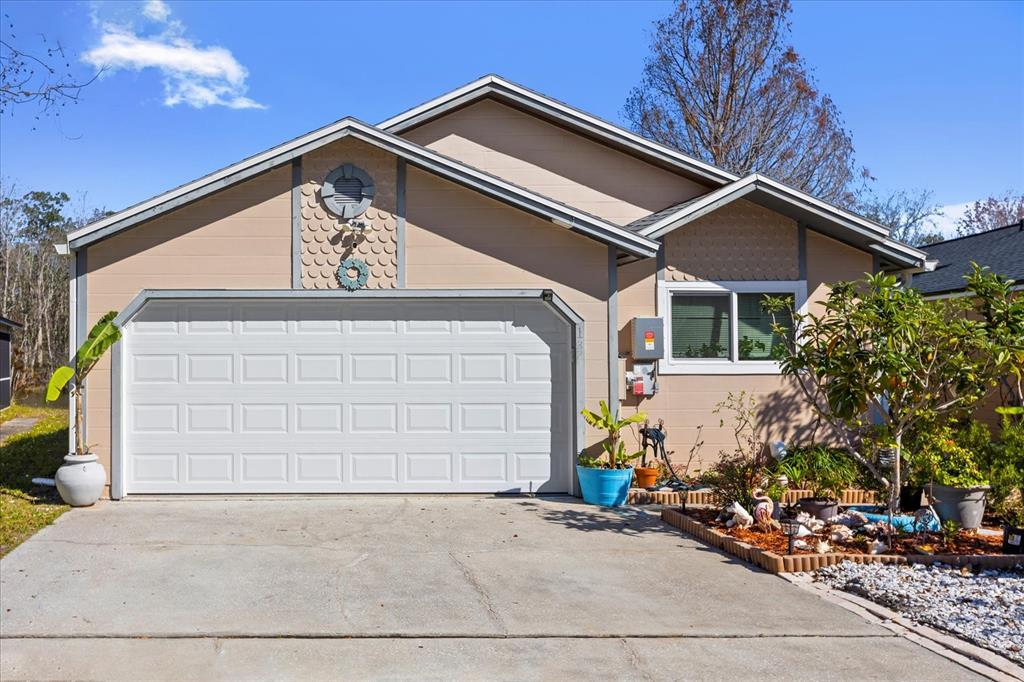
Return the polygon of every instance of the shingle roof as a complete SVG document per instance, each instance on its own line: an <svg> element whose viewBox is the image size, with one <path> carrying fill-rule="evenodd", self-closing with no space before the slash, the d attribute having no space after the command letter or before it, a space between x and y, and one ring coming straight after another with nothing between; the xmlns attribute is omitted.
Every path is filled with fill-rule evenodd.
<svg viewBox="0 0 1024 682"><path fill-rule="evenodd" d="M912 286L926 294L949 293L965 289L966 285L963 277L970 272L971 260L997 273L1020 282L1024 279L1024 221L1015 224L981 233L949 240L924 247L930 260L939 260L935 271L921 273L913 275Z"/></svg>
<svg viewBox="0 0 1024 682"><path fill-rule="evenodd" d="M684 201L670 206L645 216L625 225L626 229L637 232L650 225L656 223L663 218L668 216L703 198L703 195Z"/></svg>
<svg viewBox="0 0 1024 682"><path fill-rule="evenodd" d="M23 325L8 318L0 316L0 326L2 326L14 329L15 328L22 328Z"/></svg>

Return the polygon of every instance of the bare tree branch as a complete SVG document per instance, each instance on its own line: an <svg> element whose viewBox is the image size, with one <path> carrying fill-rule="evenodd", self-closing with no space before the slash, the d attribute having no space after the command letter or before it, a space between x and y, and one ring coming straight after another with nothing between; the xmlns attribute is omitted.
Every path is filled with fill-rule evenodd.
<svg viewBox="0 0 1024 682"><path fill-rule="evenodd" d="M790 4L788 0L682 0L672 15L657 23L641 84L632 91L623 112L639 133L742 176L756 171L833 202L849 206L855 198L848 188L855 176L852 139L842 125L837 107L829 97L819 92L803 59L788 45Z"/></svg>

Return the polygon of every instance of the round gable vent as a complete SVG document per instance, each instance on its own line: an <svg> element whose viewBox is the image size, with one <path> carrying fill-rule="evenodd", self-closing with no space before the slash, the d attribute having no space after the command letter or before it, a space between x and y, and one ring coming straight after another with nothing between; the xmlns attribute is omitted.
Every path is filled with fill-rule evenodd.
<svg viewBox="0 0 1024 682"><path fill-rule="evenodd" d="M350 219L358 216L365 212L370 205L375 194L375 190L372 178L363 170L347 163L329 172L325 180L321 192L325 206L330 212L343 219Z"/></svg>

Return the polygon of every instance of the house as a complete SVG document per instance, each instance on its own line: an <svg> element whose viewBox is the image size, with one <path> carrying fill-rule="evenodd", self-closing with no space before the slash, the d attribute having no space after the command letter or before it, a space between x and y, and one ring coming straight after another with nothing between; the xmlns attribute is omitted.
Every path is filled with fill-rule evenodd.
<svg viewBox="0 0 1024 682"><path fill-rule="evenodd" d="M924 246L930 260L938 261L934 269L913 274L911 285L929 298L941 298L958 295L966 291L966 282L964 277L970 273L972 262L989 268L995 273L1016 281L1019 286L1024 285L1024 221L995 229Z"/></svg>
<svg viewBox="0 0 1024 682"><path fill-rule="evenodd" d="M670 449L686 452L697 425L705 425L704 466L734 442L712 409L730 391L746 390L762 401L771 435L780 437L808 422L808 409L770 358L771 332L757 302L766 293L792 295L801 308L818 306L834 281L881 269L906 273L924 267L925 253L891 239L887 228L762 176L740 178L499 77L487 76L373 126L348 117L71 232L66 245L75 255L73 323L78 340L105 311L118 310L124 337L88 380L85 437L108 466L111 497L145 493L402 492L573 492L576 453L597 447L603 436L586 428L578 412L608 399L628 414L639 408L667 423ZM655 395L626 395L626 372L647 372L638 389ZM644 333L631 344L635 317Z"/></svg>
<svg viewBox="0 0 1024 682"><path fill-rule="evenodd" d="M0 315L0 409L6 408L11 404L13 396L12 334L17 329L22 329L21 324Z"/></svg>

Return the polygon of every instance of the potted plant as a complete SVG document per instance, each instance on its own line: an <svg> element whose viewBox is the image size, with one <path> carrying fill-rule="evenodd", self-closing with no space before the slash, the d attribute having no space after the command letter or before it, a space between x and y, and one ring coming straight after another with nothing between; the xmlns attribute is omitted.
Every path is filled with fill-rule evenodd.
<svg viewBox="0 0 1024 682"><path fill-rule="evenodd" d="M801 448L794 448L778 465L779 472L801 487L806 487L812 491L812 496L798 499L797 505L803 511L818 519L827 520L839 514L839 498L842 491L850 486L857 479L858 471L855 461L841 450L820 445Z"/></svg>
<svg viewBox="0 0 1024 682"><path fill-rule="evenodd" d="M658 483L659 478L662 472L656 457L652 465L647 466L647 451L644 447L640 452L640 465L633 468L635 479L635 487L640 488L647 489L655 487ZM648 425L645 419L644 428L647 428Z"/></svg>
<svg viewBox="0 0 1024 682"><path fill-rule="evenodd" d="M621 430L632 424L642 422L646 419L645 413L638 413L621 420L617 412L613 414L605 401L600 401L600 414L584 408L581 413L587 423L594 427L607 432L608 436L602 444L607 460L601 457L590 457L581 453L577 466L577 471L584 502L604 506L618 506L623 504L626 500L634 472L628 462L642 454L642 452L626 453L625 444L621 439Z"/></svg>
<svg viewBox="0 0 1024 682"><path fill-rule="evenodd" d="M911 454L910 459L926 470L928 483L924 486L926 497L942 522L951 521L968 530L980 527L986 504L987 494L990 488L979 467L980 444L975 442L971 448L964 441L978 441L976 433L970 433L974 427L970 426L958 433L951 423L934 427L916 437L916 448Z"/></svg>
<svg viewBox="0 0 1024 682"><path fill-rule="evenodd" d="M104 315L92 328L86 340L76 353L71 366L61 366L56 369L49 381L45 398L49 402L56 401L66 389L73 399L75 424L75 451L65 456L65 462L56 472L55 481L59 494L66 503L72 506L90 506L99 499L106 481L106 471L84 440L83 417L83 391L86 378L105 353L121 336L120 331L113 323L117 311L111 311Z"/></svg>

